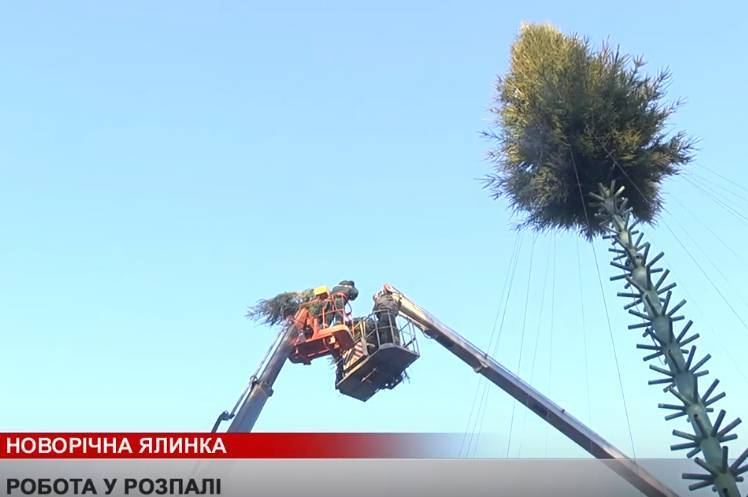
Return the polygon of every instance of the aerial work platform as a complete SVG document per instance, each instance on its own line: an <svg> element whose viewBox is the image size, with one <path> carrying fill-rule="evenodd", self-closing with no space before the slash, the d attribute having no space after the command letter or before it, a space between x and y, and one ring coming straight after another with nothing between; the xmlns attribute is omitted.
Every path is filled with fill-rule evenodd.
<svg viewBox="0 0 748 497"><path fill-rule="evenodd" d="M419 356L414 330L408 321L400 325L392 315L371 316L354 325L354 333L358 338L353 348L343 353L339 360L336 388L343 394L365 402L380 390L394 388L404 379L406 370Z"/></svg>
<svg viewBox="0 0 748 497"><path fill-rule="evenodd" d="M305 351L308 362L324 354L334 357L336 368L336 388L345 395L365 402L380 390L395 388L406 376L406 369L420 356L415 339L417 330L444 347L460 360L538 415L544 420L597 459L616 461L611 468L647 497L679 497L676 493L653 476L648 471L560 407L461 336L390 285L386 285L375 296L375 312L367 318L350 319L349 315L341 316L342 323L337 319L308 320L301 312L295 319L289 319L231 412L225 411L218 417L212 431L216 432L221 421L233 420L227 432L247 432L251 431L264 405L273 392L273 386L284 363L296 353L305 356L299 346L307 339L318 343ZM336 347L338 340L330 342L329 338L335 335L334 328L342 324L350 332L352 348ZM319 295L323 300L327 298L323 292ZM742 465L743 458L736 461Z"/></svg>

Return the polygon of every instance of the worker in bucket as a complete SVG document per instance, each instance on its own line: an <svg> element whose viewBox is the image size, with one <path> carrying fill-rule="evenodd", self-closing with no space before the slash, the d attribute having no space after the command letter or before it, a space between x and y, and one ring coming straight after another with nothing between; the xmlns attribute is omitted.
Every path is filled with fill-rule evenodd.
<svg viewBox="0 0 748 497"><path fill-rule="evenodd" d="M377 340L379 345L387 343L393 343L400 346L400 339L396 321L396 318L399 312L399 304L390 293L383 292L379 292L373 296L374 303L373 312L376 319Z"/></svg>
<svg viewBox="0 0 748 497"><path fill-rule="evenodd" d="M332 288L324 313L325 315L326 325L345 323L347 320L346 309L346 305L357 298L359 293L353 280L343 280Z"/></svg>

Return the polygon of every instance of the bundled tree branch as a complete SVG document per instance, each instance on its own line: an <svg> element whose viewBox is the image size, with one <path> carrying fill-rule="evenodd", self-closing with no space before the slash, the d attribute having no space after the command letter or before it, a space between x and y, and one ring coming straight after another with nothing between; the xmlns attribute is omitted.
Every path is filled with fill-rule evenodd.
<svg viewBox="0 0 748 497"><path fill-rule="evenodd" d="M284 292L279 294L272 298L259 300L256 304L249 309L246 315L248 318L271 326L281 323L294 316L303 304L312 301L314 297L313 290L309 289L301 292Z"/></svg>

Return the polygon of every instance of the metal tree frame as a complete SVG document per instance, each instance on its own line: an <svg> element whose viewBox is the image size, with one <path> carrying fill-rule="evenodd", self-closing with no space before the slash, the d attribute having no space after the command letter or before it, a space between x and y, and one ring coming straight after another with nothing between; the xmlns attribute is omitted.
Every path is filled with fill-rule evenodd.
<svg viewBox="0 0 748 497"><path fill-rule="evenodd" d="M715 394L719 382L716 378L702 394L699 389L698 379L708 374L709 370L701 369L712 356L708 354L695 361L696 346L691 343L699 338L699 334L688 334L693 321L686 322L676 336L673 324L686 318L676 314L686 303L685 299L672 306L671 297L675 283L665 283L670 271L655 266L665 254L661 252L650 258L650 242L643 242L643 233L634 229L640 221L632 219L632 212L622 186L617 187L614 181L609 187L599 185L599 193L590 193L597 205L597 218L609 233L603 237L611 240L613 247L609 249L614 255L611 265L623 271L621 275L614 276L610 280L626 280L626 292L617 293L619 297L634 299L623 308L634 316L641 318L644 322L628 325L629 329L643 329L643 337L652 339L652 344L638 344L637 348L652 352L643 360L664 359L667 369L651 364L648 368L664 376L650 381L649 385L666 385L664 391L673 395L680 404L658 404L660 408L674 411L664 418L669 420L686 416L693 429L694 434L675 430L672 434L687 441L672 445L670 450L689 450L687 457L692 457L701 452L704 458L696 457L695 462L707 472L701 474L685 473L682 478L697 481L688 487L693 490L711 486L722 497L741 497L736 483L743 481L742 474L748 471L748 464L742 465L748 458L748 450L744 451L731 465L728 459L728 448L724 443L736 439L738 435L729 433L742 421L738 418L723 426L726 411L720 410L714 422L710 420L709 413L714 411L712 405L724 397L725 393ZM651 277L661 272L655 283Z"/></svg>

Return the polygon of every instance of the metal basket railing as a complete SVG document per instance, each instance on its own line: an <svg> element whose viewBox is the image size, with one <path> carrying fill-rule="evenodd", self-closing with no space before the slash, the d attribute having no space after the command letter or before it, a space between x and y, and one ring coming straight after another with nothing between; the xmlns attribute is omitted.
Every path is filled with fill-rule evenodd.
<svg viewBox="0 0 748 497"><path fill-rule="evenodd" d="M418 344L416 338L416 328L410 321L397 317L386 311L376 311L365 317L354 319L351 328L355 344L353 348L343 353L336 362L340 373L349 369L357 362L370 355L383 346L388 345L393 345L410 351L417 355L420 355Z"/></svg>

